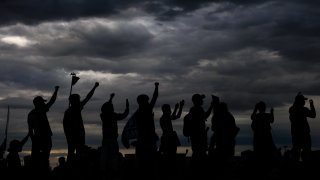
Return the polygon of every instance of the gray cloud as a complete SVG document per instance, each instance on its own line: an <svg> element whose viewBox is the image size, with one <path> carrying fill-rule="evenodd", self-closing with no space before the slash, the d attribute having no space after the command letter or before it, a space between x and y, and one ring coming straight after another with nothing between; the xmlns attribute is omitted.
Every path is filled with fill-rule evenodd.
<svg viewBox="0 0 320 180"><path fill-rule="evenodd" d="M58 1L57 9L49 11L45 16L41 10L49 9L51 1L46 1L39 5L35 0L27 7L32 8L37 7L43 9L29 12L28 8L20 11L26 1L2 1L6 6L0 6L1 23L0 32L0 104L4 114L8 103L14 109L15 115L13 125L19 123L13 131L11 137L23 137L26 123L26 115L32 108L32 99L36 94L49 98L55 85L61 86L58 99L48 114L55 135L55 146L64 147L65 140L61 130L61 122L69 93L71 72L76 72L81 79L74 87L73 92L85 97L96 81L101 83L83 112L88 136L89 145L99 143L101 137L97 133L101 124L99 117L100 108L111 92L116 92L115 107L118 112L123 111L126 97L130 102L130 114L137 108L136 97L141 93L152 95L154 81L160 81L160 94L156 107L156 124L161 114L160 108L163 103L168 103L172 106L183 98L186 102L185 111L191 107L191 97L193 93L202 93L206 95L204 107L207 108L210 102L210 94L215 94L228 104L231 110L236 116L241 114L241 131L238 142L246 143L250 142L249 116L256 101L265 100L268 107L281 108L285 109L279 113L279 126L284 127L276 129L279 138L277 142L288 142L288 122L286 109L290 105L297 92L301 91L308 96L312 96L316 101L320 91L318 83L319 76L319 15L316 2L284 1L237 1L233 3L229 1L175 1L122 1L119 5L112 1L100 1L95 4L88 1L80 1L71 8L71 1ZM1 118L0 132L3 131L4 118ZM122 121L120 128L126 122ZM86 10L83 5L88 5ZM181 128L181 124L175 127Z"/></svg>

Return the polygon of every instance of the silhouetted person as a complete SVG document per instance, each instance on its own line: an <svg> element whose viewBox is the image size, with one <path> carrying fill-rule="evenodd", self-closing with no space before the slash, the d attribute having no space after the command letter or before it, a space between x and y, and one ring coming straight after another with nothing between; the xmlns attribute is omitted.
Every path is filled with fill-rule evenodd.
<svg viewBox="0 0 320 180"><path fill-rule="evenodd" d="M202 169L205 165L207 154L208 145L207 138L207 132L206 121L207 119L210 115L213 108L213 101L212 101L210 106L207 111L204 111L203 106L202 108L203 102L204 97L205 99L205 95L195 94L192 97L193 106L191 107L189 111L190 117L190 124L192 128L190 134L191 145L192 153L192 159L191 157L193 167L196 168L195 171L198 175L198 170L204 170Z"/></svg>
<svg viewBox="0 0 320 180"><path fill-rule="evenodd" d="M251 127L253 131L253 149L256 156L259 160L263 159L267 160L271 160L275 154L276 152L276 147L273 140L271 132L271 125L274 121L274 117L273 108L271 108L270 113L266 113L266 106L264 102L260 101L260 102L256 104L253 112L251 116L252 124L251 122Z"/></svg>
<svg viewBox="0 0 320 180"><path fill-rule="evenodd" d="M58 161L59 164L55 167L54 168L52 172L52 175L54 179L58 179L59 180L63 179L67 179L71 178L70 173L71 173L66 162L66 158L64 157L60 157L59 156Z"/></svg>
<svg viewBox="0 0 320 180"><path fill-rule="evenodd" d="M112 178L119 169L120 162L119 155L119 147L117 139L118 139L118 125L117 121L125 119L128 115L129 113L129 102L127 98L126 101L126 107L124 112L122 113L118 113L114 112L114 109L112 101L114 94L112 93L109 100L102 105L100 117L102 121L102 128L103 138L102 142L101 163L101 167L103 174L103 175L107 175Z"/></svg>
<svg viewBox="0 0 320 180"><path fill-rule="evenodd" d="M72 162L74 159L76 154L79 155L84 152L85 147L86 149L85 140L85 130L84 126L81 112L84 107L89 100L90 100L94 93L95 89L100 85L97 81L94 86L87 95L81 102L79 94L71 94L69 98L70 106L65 112L64 114L63 123L64 132L67 140L68 148L67 163Z"/></svg>
<svg viewBox="0 0 320 180"><path fill-rule="evenodd" d="M138 161L139 165L139 169L140 173L144 173L144 175L152 175L154 170L154 161L156 157L157 149L157 145L158 137L155 131L154 116L153 109L155 105L158 95L158 89L159 83L156 82L154 92L151 100L149 103L149 98L146 94L142 94L137 97L137 102L139 106L135 114L136 118L136 122L138 135L135 148Z"/></svg>
<svg viewBox="0 0 320 180"><path fill-rule="evenodd" d="M212 122L211 120L212 125L211 129L213 130L215 138L216 146L216 154L219 160L221 160L225 162L229 159L233 157L235 153L235 140L237 133L238 135L239 129L235 123L235 119L234 117L229 111L227 104L221 101L218 105L218 109L213 113L215 113L212 117Z"/></svg>
<svg viewBox="0 0 320 180"><path fill-rule="evenodd" d="M32 141L32 149L31 154L33 163L40 165L40 167L44 167L40 164L45 164L45 166L49 166L49 158L52 146L52 133L50 125L46 114L54 103L57 97L57 93L60 86L56 86L53 94L49 102L45 104L46 100L41 96L38 96L33 99L34 109L29 112L28 117L28 122L29 134Z"/></svg>
<svg viewBox="0 0 320 180"><path fill-rule="evenodd" d="M176 155L177 148L180 144L176 131L175 132L172 125L172 121L175 120L179 119L181 117L182 111L184 105L184 101L183 100L181 101L175 105L175 109L172 113L171 108L169 104L165 104L162 106L162 110L163 114L160 118L160 126L162 130L163 133L161 137L161 142L159 150L163 155L167 156L171 156L171 157Z"/></svg>
<svg viewBox="0 0 320 180"><path fill-rule="evenodd" d="M162 105L162 110L163 114L160 119L160 126L162 130L163 133L161 137L159 152L163 154L165 161L164 167L165 166L172 169L168 169L170 170L175 170L171 168L174 167L176 155L177 147L180 146L180 141L177 135L176 130L175 132L172 125L172 121L175 120L179 119L181 117L182 111L184 104L184 100L183 100L176 104L173 113L169 104L166 104Z"/></svg>
<svg viewBox="0 0 320 180"><path fill-rule="evenodd" d="M309 122L308 124L307 118L314 118L316 117L316 113L312 99L309 100L310 105L310 109L306 107L305 106L305 100L307 100L307 98L303 96L301 92L299 92L296 96L293 105L289 108L290 120L291 124L292 146L293 144L292 151L293 159L297 161L299 161L300 157L300 155L302 160L309 160L311 151L311 140Z"/></svg>
<svg viewBox="0 0 320 180"><path fill-rule="evenodd" d="M7 165L8 169L12 171L13 172L21 170L22 165L21 164L20 155L19 157L19 152L21 152L24 145L27 141L29 137L29 134L20 141L15 139L10 142L8 150L8 154L6 158Z"/></svg>

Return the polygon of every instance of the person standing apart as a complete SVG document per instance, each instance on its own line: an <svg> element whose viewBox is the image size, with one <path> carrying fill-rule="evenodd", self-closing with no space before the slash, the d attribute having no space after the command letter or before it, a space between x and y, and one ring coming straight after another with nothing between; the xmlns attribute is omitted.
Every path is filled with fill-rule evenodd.
<svg viewBox="0 0 320 180"><path fill-rule="evenodd" d="M289 112L290 116L289 116L291 124L292 146L292 155L294 160L299 161L300 159L304 161L306 160L310 160L311 146L311 142L310 129L309 124L307 118L314 118L316 117L316 113L312 98L309 100L310 108L305 107L305 101L308 99L299 92L296 96L293 105L289 108Z"/></svg>

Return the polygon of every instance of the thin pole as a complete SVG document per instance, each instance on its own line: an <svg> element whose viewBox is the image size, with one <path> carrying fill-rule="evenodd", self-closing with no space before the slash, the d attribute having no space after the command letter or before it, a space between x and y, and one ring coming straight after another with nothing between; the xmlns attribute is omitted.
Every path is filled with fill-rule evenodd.
<svg viewBox="0 0 320 180"><path fill-rule="evenodd" d="M69 98L71 96L73 84L72 83L72 77L71 79L71 84L70 89ZM70 105L70 100L68 100L69 102L69 108L71 104ZM72 72L71 75L73 75Z"/></svg>
<svg viewBox="0 0 320 180"><path fill-rule="evenodd" d="M10 107L8 104L7 117L6 125L5 134L5 138L7 139L8 128L10 116Z"/></svg>

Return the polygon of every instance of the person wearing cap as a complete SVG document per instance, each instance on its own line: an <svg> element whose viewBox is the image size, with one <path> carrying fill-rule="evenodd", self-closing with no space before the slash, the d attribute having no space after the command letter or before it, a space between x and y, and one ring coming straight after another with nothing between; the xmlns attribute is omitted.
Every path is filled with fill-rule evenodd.
<svg viewBox="0 0 320 180"><path fill-rule="evenodd" d="M46 166L49 166L49 158L52 146L52 133L50 125L47 117L47 113L56 100L58 91L60 86L56 86L53 94L50 99L48 103L46 103L46 101L42 96L38 96L33 99L34 109L31 110L28 115L28 125L29 133L32 143L32 145L31 156L34 161L34 162L39 163L40 161L46 163ZM42 167L44 166L39 165Z"/></svg>
<svg viewBox="0 0 320 180"><path fill-rule="evenodd" d="M190 108L189 112L191 121L192 129L190 135L191 144L192 152L192 159L196 166L199 165L203 164L203 162L207 156L207 150L208 146L207 139L207 132L206 121L209 116L210 116L211 112L213 109L214 100L214 96L212 96L212 101L207 111L204 111L203 106L202 108L203 102L204 97L205 99L205 95L195 94L192 97L193 106Z"/></svg>
<svg viewBox="0 0 320 180"><path fill-rule="evenodd" d="M65 111L63 119L63 124L64 132L66 137L68 148L67 161L68 163L73 162L74 159L76 154L82 154L84 151L86 147L85 140L85 131L81 112L83 109L86 103L90 100L99 84L97 81L94 86L87 95L81 102L79 94L70 94L69 99L70 105L66 111Z"/></svg>
<svg viewBox="0 0 320 180"><path fill-rule="evenodd" d="M292 155L294 160L299 161L300 159L304 161L309 159L310 158L311 148L311 142L310 129L309 124L307 118L314 118L316 117L316 113L312 98L309 101L310 105L310 109L306 107L305 106L305 101L308 99L299 92L296 96L293 105L289 108L289 112L290 116L289 116L291 124L292 146Z"/></svg>
<svg viewBox="0 0 320 180"><path fill-rule="evenodd" d="M113 97L116 94L112 93L109 100L102 105L100 117L102 122L102 129L103 137L102 141L101 164L100 164L103 175L107 175L110 177L114 176L117 171L118 171L119 167L119 147L117 139L118 137L118 126L117 121L125 119L128 116L129 112L129 102L127 98L126 101L126 107L124 112L122 113L118 113L114 112L114 107L112 101Z"/></svg>

